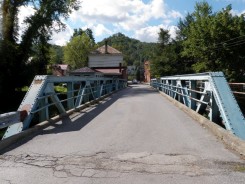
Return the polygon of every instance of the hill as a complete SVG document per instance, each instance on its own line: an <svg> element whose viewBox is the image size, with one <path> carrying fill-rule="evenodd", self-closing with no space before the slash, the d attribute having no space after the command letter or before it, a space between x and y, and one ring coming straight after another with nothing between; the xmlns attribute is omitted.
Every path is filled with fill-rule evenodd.
<svg viewBox="0 0 245 184"><path fill-rule="evenodd" d="M97 43L99 47L100 46L104 45L106 40L108 41L108 45L109 45L115 48L123 53L124 57L124 65L129 65L127 66L134 65L138 65L136 64L140 62L138 61L144 62L142 61L148 60L151 58L154 51L156 47L157 43L150 43L142 42L136 39L130 38L121 33L117 33L113 35L107 38L106 38L100 42Z"/></svg>

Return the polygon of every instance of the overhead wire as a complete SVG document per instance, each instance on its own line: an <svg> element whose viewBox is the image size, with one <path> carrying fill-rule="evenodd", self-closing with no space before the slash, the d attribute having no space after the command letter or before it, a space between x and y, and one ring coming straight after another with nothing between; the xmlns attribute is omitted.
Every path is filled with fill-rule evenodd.
<svg viewBox="0 0 245 184"><path fill-rule="evenodd" d="M241 40L227 44L223 43L225 44L219 46L215 48L212 48L216 50L227 48L230 48L235 46L239 46L245 44L245 39Z"/></svg>
<svg viewBox="0 0 245 184"><path fill-rule="evenodd" d="M217 44L215 45L218 45L229 42L236 39L240 38L245 37L245 35L241 35L243 36L240 36L233 38L229 40L224 41Z"/></svg>

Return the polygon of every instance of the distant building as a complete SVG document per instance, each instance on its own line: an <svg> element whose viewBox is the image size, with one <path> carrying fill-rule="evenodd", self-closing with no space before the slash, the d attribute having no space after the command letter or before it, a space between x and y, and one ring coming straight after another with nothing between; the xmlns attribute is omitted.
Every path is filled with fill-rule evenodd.
<svg viewBox="0 0 245 184"><path fill-rule="evenodd" d="M123 55L121 52L110 46L106 44L101 47L100 47L94 51L93 50L89 56L89 60L88 67L92 68L97 67L120 67L118 66L122 65L123 59Z"/></svg>
<svg viewBox="0 0 245 184"><path fill-rule="evenodd" d="M145 61L144 64L144 82L145 82L149 83L151 80L150 65L150 61Z"/></svg>
<svg viewBox="0 0 245 184"><path fill-rule="evenodd" d="M59 76L65 76L69 74L70 70L70 66L66 64L54 64L56 65L52 65L52 75Z"/></svg>
<svg viewBox="0 0 245 184"><path fill-rule="evenodd" d="M71 76L89 77L102 77L104 76L103 73L100 72L92 69L88 67L84 67L84 68L77 69L73 71L72 71L68 74Z"/></svg>
<svg viewBox="0 0 245 184"><path fill-rule="evenodd" d="M128 75L136 75L137 68L135 67L137 66L127 66L127 71Z"/></svg>
<svg viewBox="0 0 245 184"><path fill-rule="evenodd" d="M100 47L94 51L91 52L89 56L89 58L88 67L99 72L103 73L105 77L111 77L127 79L127 67L123 67L122 65L123 61L123 54L119 51L112 47L108 45L107 46L107 42L101 47Z"/></svg>

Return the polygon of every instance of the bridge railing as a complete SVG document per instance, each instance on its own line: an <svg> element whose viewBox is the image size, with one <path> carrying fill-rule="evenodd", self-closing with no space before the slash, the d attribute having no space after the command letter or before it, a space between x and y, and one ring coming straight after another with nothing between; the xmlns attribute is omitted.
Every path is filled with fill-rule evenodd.
<svg viewBox="0 0 245 184"><path fill-rule="evenodd" d="M237 103L228 83L227 82L222 72L212 72L208 73L204 73L189 75L183 75L162 77L158 79L151 79L151 86L163 92L176 100L177 100L198 113L206 117L212 121L224 127L239 137L245 140L245 119Z"/></svg>
<svg viewBox="0 0 245 184"><path fill-rule="evenodd" d="M245 115L245 83L229 83L229 84L234 95L237 100L238 103L244 115Z"/></svg>
<svg viewBox="0 0 245 184"><path fill-rule="evenodd" d="M72 110L79 109L83 104L92 100L95 100L114 91L127 87L127 81L122 79L110 78L88 78L73 76L58 77L54 76L49 76L45 75L41 76L40 75L35 77L17 111L0 115L0 129L8 127L4 134L3 139L7 138L20 132L25 129L29 128L30 124L35 121L36 123L48 120L52 117L56 115L63 115L67 113L67 111ZM63 91L58 93L56 89L58 86L62 86Z"/></svg>

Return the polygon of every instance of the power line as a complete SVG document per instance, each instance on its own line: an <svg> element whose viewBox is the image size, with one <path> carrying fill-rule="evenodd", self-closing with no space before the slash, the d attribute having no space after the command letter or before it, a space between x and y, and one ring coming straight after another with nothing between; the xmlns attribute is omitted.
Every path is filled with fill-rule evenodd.
<svg viewBox="0 0 245 184"><path fill-rule="evenodd" d="M227 48L231 48L232 47L241 45L245 44L245 39L243 40L242 40L232 43L221 46L214 48L216 50Z"/></svg>
<svg viewBox="0 0 245 184"><path fill-rule="evenodd" d="M241 35L243 36L236 37L226 41L222 42L221 42L215 45L220 45L231 41L235 40L239 38L245 37L245 35Z"/></svg>

